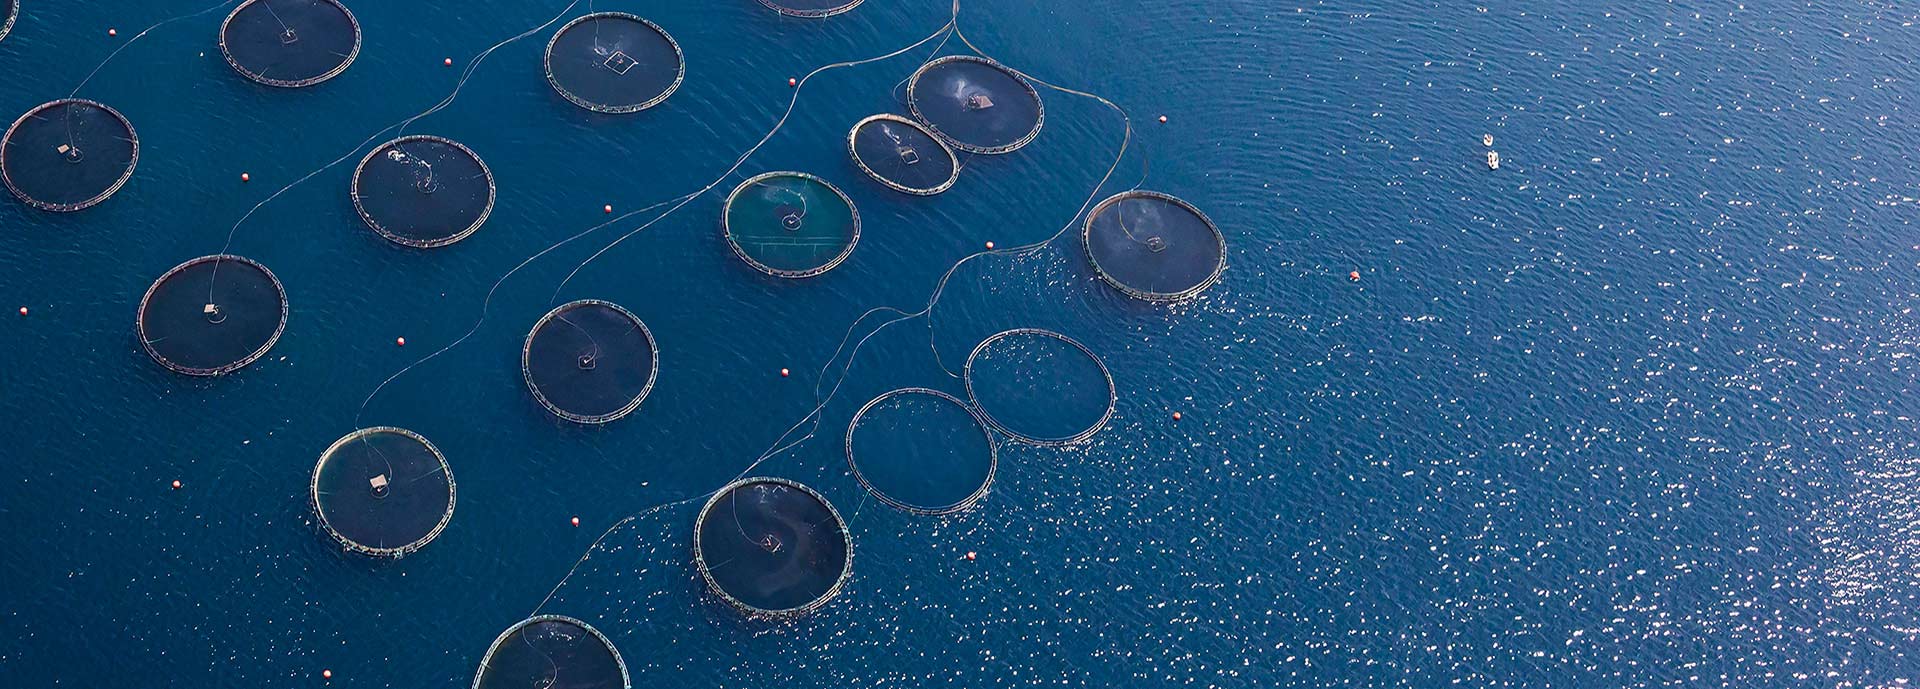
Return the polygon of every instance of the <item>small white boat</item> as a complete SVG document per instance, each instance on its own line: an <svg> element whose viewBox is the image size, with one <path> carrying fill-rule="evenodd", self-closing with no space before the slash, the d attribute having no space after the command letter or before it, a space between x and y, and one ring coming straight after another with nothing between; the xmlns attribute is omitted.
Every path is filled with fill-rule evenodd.
<svg viewBox="0 0 1920 689"><path fill-rule="evenodd" d="M1487 134L1483 134L1483 144L1488 147L1491 147L1494 143L1494 136L1489 133Z"/></svg>
<svg viewBox="0 0 1920 689"><path fill-rule="evenodd" d="M1490 170L1498 170L1500 167L1501 161L1499 153L1496 151L1488 151L1486 158L1486 163Z"/></svg>

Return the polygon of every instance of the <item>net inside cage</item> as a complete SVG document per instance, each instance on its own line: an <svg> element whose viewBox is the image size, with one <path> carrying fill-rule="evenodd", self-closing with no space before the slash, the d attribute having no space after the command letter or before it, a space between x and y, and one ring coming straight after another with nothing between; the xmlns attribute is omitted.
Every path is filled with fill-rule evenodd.
<svg viewBox="0 0 1920 689"><path fill-rule="evenodd" d="M1042 445L1062 445L1081 442L1095 435L1109 420L1117 400L1112 378L1103 362L1086 346L1064 335L1047 330L1023 329L1001 332L985 340L972 351L964 367L963 376L969 395L985 420L996 429L1021 442Z"/></svg>
<svg viewBox="0 0 1920 689"><path fill-rule="evenodd" d="M421 435L399 428L379 427L358 430L333 443L322 455L314 470L310 490L311 503L323 529L347 550L373 556L400 557L423 548L443 531L453 515L456 499L455 483L444 455Z"/></svg>
<svg viewBox="0 0 1920 689"><path fill-rule="evenodd" d="M350 191L355 208L365 223L384 238L401 245L422 248L441 247L461 241L476 232L491 214L496 194L493 174L477 154L463 145L441 137L416 135L400 138L377 147L362 160L355 173Z"/></svg>
<svg viewBox="0 0 1920 689"><path fill-rule="evenodd" d="M795 172L770 172L746 180L729 195L723 209L723 232L734 253L754 269L777 277L802 278L820 275L841 264L853 251L860 237L860 220L852 201L840 189L813 175Z"/></svg>
<svg viewBox="0 0 1920 689"><path fill-rule="evenodd" d="M1107 282L1129 296L1156 301L1172 301L1195 296L1216 282L1225 268L1225 242L1217 226L1194 206L1173 196L1149 191L1130 191L1103 200L1087 215L1083 235L1086 252L1097 273Z"/></svg>
<svg viewBox="0 0 1920 689"><path fill-rule="evenodd" d="M864 172L884 185L897 191L918 195L933 195L947 190L958 180L959 163L952 149L920 124L898 116L882 114L865 118L855 125L849 134L849 149L855 163Z"/></svg>
<svg viewBox="0 0 1920 689"><path fill-rule="evenodd" d="M653 107L668 98L683 82L685 71L684 57L677 42L661 27L641 17L619 12L590 14L573 20L557 32L548 44L545 63L549 83L560 95L581 108L608 113L629 113Z"/></svg>
<svg viewBox="0 0 1920 689"><path fill-rule="evenodd" d="M0 0L0 40L4 40L11 31L17 19L19 10L19 0Z"/></svg>
<svg viewBox="0 0 1920 689"><path fill-rule="evenodd" d="M810 18L828 17L849 11L861 4L865 0L758 0L765 6L783 15L795 17Z"/></svg>
<svg viewBox="0 0 1920 689"><path fill-rule="evenodd" d="M218 255L198 258L175 267L158 279L142 299L137 318L137 331L143 346L153 359L170 370L188 375L211 376L236 371L263 356L279 338L287 323L288 309L284 287L264 265L238 256Z"/></svg>
<svg viewBox="0 0 1920 689"><path fill-rule="evenodd" d="M846 440L846 454L857 480L881 502L915 514L947 514L968 509L985 496L994 476L997 458L996 447L983 421L966 402L942 392L921 388L907 388L887 392L864 405L850 423Z"/></svg>
<svg viewBox="0 0 1920 689"><path fill-rule="evenodd" d="M597 300L583 300L562 305L546 315L531 329L523 349L523 376L537 402L556 416L578 423L593 424L611 422L634 411L648 395L656 377L659 353L651 332L639 318L619 305Z"/></svg>
<svg viewBox="0 0 1920 689"><path fill-rule="evenodd" d="M840 589L851 572L852 543L840 515L822 495L798 483L777 478L752 478L734 482L713 496L703 508L695 526L695 564L714 593L742 611L755 615L782 616L802 614L825 605Z"/></svg>
<svg viewBox="0 0 1920 689"><path fill-rule="evenodd" d="M988 59L970 56L948 56L931 61L911 76L908 87L908 104L914 115L954 148L972 153L991 154L1007 153L1023 147L1037 136L1044 121L1044 105L1036 89L1028 82L1003 65Z"/></svg>
<svg viewBox="0 0 1920 689"><path fill-rule="evenodd" d="M580 620L556 615L541 615L518 622L498 636L481 660L472 685L473 689L627 689L631 686L627 666L610 640L594 627Z"/></svg>
<svg viewBox="0 0 1920 689"><path fill-rule="evenodd" d="M337 0L248 0L233 11L222 24L219 43L227 61L234 70L251 80L275 87L296 88L321 83L344 72L357 56L362 44L361 26L348 8Z"/></svg>
<svg viewBox="0 0 1920 689"><path fill-rule="evenodd" d="M130 123L122 114L100 103L79 99L65 99L40 105L19 117L0 140L0 177L15 196L31 206L48 211L76 211L96 205L116 193L131 176L139 159L139 140Z"/></svg>

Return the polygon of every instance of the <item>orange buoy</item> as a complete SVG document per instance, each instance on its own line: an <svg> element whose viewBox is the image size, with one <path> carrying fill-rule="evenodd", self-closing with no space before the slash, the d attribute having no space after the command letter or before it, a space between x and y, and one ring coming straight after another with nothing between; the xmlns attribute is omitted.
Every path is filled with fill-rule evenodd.
<svg viewBox="0 0 1920 689"><path fill-rule="evenodd" d="M28 307L22 306L18 311L21 316L26 316L30 313Z"/></svg>
<svg viewBox="0 0 1920 689"><path fill-rule="evenodd" d="M182 482L176 479L171 482L171 487L176 490L180 489L182 486Z"/></svg>
<svg viewBox="0 0 1920 689"><path fill-rule="evenodd" d="M333 673L332 673L330 669L323 669L322 673L322 677L326 679L331 679Z"/></svg>
<svg viewBox="0 0 1920 689"><path fill-rule="evenodd" d="M580 518L576 516L571 518L571 524L577 528L580 524Z"/></svg>
<svg viewBox="0 0 1920 689"><path fill-rule="evenodd" d="M789 369L785 368L781 368L780 373L781 377L789 377L790 373Z"/></svg>
<svg viewBox="0 0 1920 689"><path fill-rule="evenodd" d="M970 551L965 554L965 559L969 561L975 561L977 556L975 552Z"/></svg>
<svg viewBox="0 0 1920 689"><path fill-rule="evenodd" d="M603 209L604 213L609 214L613 213L613 206L609 204L604 206Z"/></svg>
<svg viewBox="0 0 1920 689"><path fill-rule="evenodd" d="M985 248L989 250L994 250L995 246L994 242L988 240L985 244Z"/></svg>
<svg viewBox="0 0 1920 689"><path fill-rule="evenodd" d="M243 182L250 182L250 174L243 172L240 177Z"/></svg>
<svg viewBox="0 0 1920 689"><path fill-rule="evenodd" d="M1359 281L1361 278L1361 274L1357 271L1353 271L1348 274L1351 281Z"/></svg>
<svg viewBox="0 0 1920 689"><path fill-rule="evenodd" d="M1158 117L1159 122L1164 123L1168 123L1168 117L1164 115Z"/></svg>
<svg viewBox="0 0 1920 689"><path fill-rule="evenodd" d="M798 80L794 78L789 78L789 87L797 87Z"/></svg>
<svg viewBox="0 0 1920 689"><path fill-rule="evenodd" d="M396 346L406 346L406 341L404 337L397 337L396 340Z"/></svg>
<svg viewBox="0 0 1920 689"><path fill-rule="evenodd" d="M1178 421L1182 419L1182 413L1177 411L1172 413L1172 420Z"/></svg>
<svg viewBox="0 0 1920 689"><path fill-rule="evenodd" d="M452 58L449 57L444 60L444 65L449 66L453 66L454 62Z"/></svg>

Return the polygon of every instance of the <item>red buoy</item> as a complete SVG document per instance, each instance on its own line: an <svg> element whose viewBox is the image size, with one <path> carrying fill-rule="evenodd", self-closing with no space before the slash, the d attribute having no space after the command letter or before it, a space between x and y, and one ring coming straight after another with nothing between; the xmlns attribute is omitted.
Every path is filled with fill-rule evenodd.
<svg viewBox="0 0 1920 689"><path fill-rule="evenodd" d="M330 669L323 669L322 674L323 679L331 679L333 673L332 673Z"/></svg>
<svg viewBox="0 0 1920 689"><path fill-rule="evenodd" d="M250 182L250 174L243 172L240 177L243 182Z"/></svg>
<svg viewBox="0 0 1920 689"><path fill-rule="evenodd" d="M1348 274L1351 281L1359 281L1361 278L1361 274L1357 271L1353 271Z"/></svg>
<svg viewBox="0 0 1920 689"><path fill-rule="evenodd" d="M111 28L109 30L109 36L117 36L117 29Z"/></svg>
<svg viewBox="0 0 1920 689"><path fill-rule="evenodd" d="M577 528L580 524L580 518L576 516L571 518L571 524Z"/></svg>
<svg viewBox="0 0 1920 689"><path fill-rule="evenodd" d="M1164 123L1168 122L1168 116L1163 115L1158 118L1159 122Z"/></svg>
<svg viewBox="0 0 1920 689"><path fill-rule="evenodd" d="M1181 412L1176 411L1172 413L1172 420L1178 421L1182 419L1182 415Z"/></svg>
<svg viewBox="0 0 1920 689"><path fill-rule="evenodd" d="M182 482L178 480L173 480L171 483L171 487L176 490L180 489L182 486Z"/></svg>
<svg viewBox="0 0 1920 689"><path fill-rule="evenodd" d="M613 213L613 208L610 204L603 207L604 213L609 214Z"/></svg>
<svg viewBox="0 0 1920 689"><path fill-rule="evenodd" d="M454 63L453 59L449 57L444 60L444 65L448 66L452 66Z"/></svg>
<svg viewBox="0 0 1920 689"><path fill-rule="evenodd" d="M797 87L798 80L794 78L789 78L789 87Z"/></svg>
<svg viewBox="0 0 1920 689"><path fill-rule="evenodd" d="M790 373L789 369L785 368L781 368L780 373L781 377L789 377Z"/></svg>
<svg viewBox="0 0 1920 689"><path fill-rule="evenodd" d="M988 240L985 244L985 248L989 250L994 250L995 246L994 242Z"/></svg>
<svg viewBox="0 0 1920 689"><path fill-rule="evenodd" d="M397 337L396 340L396 346L402 346L402 347L406 345L406 341L404 337Z"/></svg>
<svg viewBox="0 0 1920 689"><path fill-rule="evenodd" d="M24 317L28 315L29 311L28 307L23 306L19 308L19 314Z"/></svg>
<svg viewBox="0 0 1920 689"><path fill-rule="evenodd" d="M965 554L965 559L969 561L975 561L977 556L975 552L970 551Z"/></svg>

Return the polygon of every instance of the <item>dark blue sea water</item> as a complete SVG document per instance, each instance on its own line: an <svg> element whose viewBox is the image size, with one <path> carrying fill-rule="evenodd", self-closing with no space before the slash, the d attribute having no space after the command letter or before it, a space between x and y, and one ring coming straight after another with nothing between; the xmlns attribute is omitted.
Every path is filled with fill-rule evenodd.
<svg viewBox="0 0 1920 689"><path fill-rule="evenodd" d="M1920 454L1913 408L1919 211L1915 8L1884 2L961 2L964 36L993 57L1050 82L1111 98L1137 128L1112 181L1100 187L1126 125L1099 102L1044 89L1046 125L1031 145L1009 156L971 157L952 191L910 199L866 179L848 162L846 130L862 116L905 111L891 91L936 47L807 80L789 120L762 150L682 210L633 235L556 288L584 259L651 217L640 215L559 248L492 286L527 257L608 217L707 187L787 111L788 83L816 67L895 52L937 32L949 18L948 0L870 0L848 14L817 21L782 18L755 1L349 0L366 33L359 59L339 77L303 90L270 89L239 78L220 57L215 35L225 8L156 28L107 63L79 94L119 108L143 143L133 179L98 207L65 216L0 201L0 687L464 687L499 632L533 612L572 615L614 640L639 687L1898 687L1920 675ZM1111 369L1118 403L1109 424L1085 444L1063 449L1004 443L990 494L973 510L947 518L908 515L869 498L847 468L843 435L863 403L902 386L966 393L954 370L983 338L1010 327L1051 328L1084 343ZM817 487L851 523L854 573L840 596L812 615L783 624L745 620L713 599L692 564L691 533L703 496L749 468ZM458 508L445 533L397 563L344 554L318 530L306 500L319 453L358 426L398 425L428 436L446 455L458 482ZM284 281L292 308L284 337L255 365L216 380L162 370L133 334L138 299L156 277L187 258L232 250L267 265ZM471 146L496 174L499 197L491 219L447 249L402 250L359 221L346 191L362 146L392 138L383 128L434 105L482 50L525 31L474 67L456 101L407 131ZM527 392L519 350L529 327L558 301L599 297L641 317L660 348L658 383L635 414L598 429L553 418ZM1089 201L1140 183L1203 208L1224 229L1230 268L1211 291L1176 307L1119 296L1092 273L1076 238L1078 211ZM773 169L817 173L848 193L862 213L857 251L827 275L801 282L753 272L729 251L717 225L724 193L746 177ZM686 83L659 108L598 116L571 105L547 85L540 63L558 24L593 9L633 11L662 25L686 55ZM205 6L183 0L27 0L13 33L0 42L0 117L67 95L107 55L153 23ZM865 311L923 306L946 268L991 241L1006 248L1076 229L1029 257L984 256L958 270L927 320L897 324L863 341L885 317ZM485 317L461 346L398 377L360 410L383 379L457 339ZM791 425L818 433L754 466ZM1060 381L1061 408L1076 408L1086 381ZM1485 166L1482 134L1494 134L1501 170ZM277 190L337 161L234 224Z"/></svg>

